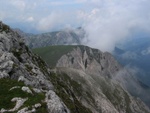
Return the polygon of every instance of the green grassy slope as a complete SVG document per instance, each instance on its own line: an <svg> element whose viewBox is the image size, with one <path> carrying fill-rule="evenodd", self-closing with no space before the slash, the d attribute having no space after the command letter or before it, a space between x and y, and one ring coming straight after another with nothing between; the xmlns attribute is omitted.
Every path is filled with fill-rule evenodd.
<svg viewBox="0 0 150 113"><path fill-rule="evenodd" d="M17 82L19 81L15 80L4 78L5 79L0 79L0 111L3 108L9 110L7 109L12 109L17 104L13 102L11 102L11 99L15 97L19 97L24 98L22 99L28 98L28 99L24 104L19 110L20 110L25 107L33 108L32 107L32 106L38 103L41 103L42 106L41 107L37 109L36 113L46 113L48 112L46 107L46 103L44 102L45 96L45 94L43 93L35 93L32 89L32 87L29 87L30 89L33 93L34 94L30 94L21 90L22 85L23 86L24 86L26 85L22 82ZM19 88L17 88L13 90L9 90L13 87L14 87L16 86L21 87ZM16 110L15 113L17 112Z"/></svg>
<svg viewBox="0 0 150 113"><path fill-rule="evenodd" d="M37 54L42 57L43 60L51 67L55 67L56 63L61 56L69 52L74 48L77 46L69 45L64 46L66 45L61 45L59 46L51 46L39 48L33 49L33 51L36 55Z"/></svg>

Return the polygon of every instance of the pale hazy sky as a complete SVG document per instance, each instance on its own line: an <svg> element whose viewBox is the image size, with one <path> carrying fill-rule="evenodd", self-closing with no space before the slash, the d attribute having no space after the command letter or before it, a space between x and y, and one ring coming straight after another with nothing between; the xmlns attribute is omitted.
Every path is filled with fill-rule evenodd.
<svg viewBox="0 0 150 113"><path fill-rule="evenodd" d="M81 26L81 22L82 23L78 15L80 15L79 14L81 10L85 10L87 4L85 4L86 0L0 0L0 20L1 20L13 27L18 27L28 32L36 31L39 32L44 32L53 30L57 29L61 29L65 27L76 27Z"/></svg>
<svg viewBox="0 0 150 113"><path fill-rule="evenodd" d="M139 34L145 34L150 37L150 0L0 0L0 20L6 23L12 27L19 28L27 32L37 32L35 33L45 32L62 29L64 28L71 27L75 28L80 26L84 28L87 34L84 41L85 44L93 47L98 48L104 51L112 51L116 44L121 41L132 37L142 36Z"/></svg>

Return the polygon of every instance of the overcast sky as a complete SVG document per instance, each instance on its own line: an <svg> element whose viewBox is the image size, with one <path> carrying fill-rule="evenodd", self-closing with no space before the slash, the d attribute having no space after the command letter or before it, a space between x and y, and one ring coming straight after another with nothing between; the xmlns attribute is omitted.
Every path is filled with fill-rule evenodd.
<svg viewBox="0 0 150 113"><path fill-rule="evenodd" d="M81 26L82 20L80 19L79 21L79 15L80 11L86 9L85 6L85 0L0 0L0 20L1 20L13 27L18 27L28 32L45 32L54 30L61 29L65 27L76 27Z"/></svg>
<svg viewBox="0 0 150 113"><path fill-rule="evenodd" d="M84 28L87 34L86 35L84 42L87 45L101 49L103 51L112 51L117 43L124 40L135 37L141 36L141 34L145 34L146 36L150 36L150 0L0 0L0 20L1 20L9 25L14 28L19 28L27 32L39 33L44 32L52 31L61 29L71 27L75 28L80 26Z"/></svg>

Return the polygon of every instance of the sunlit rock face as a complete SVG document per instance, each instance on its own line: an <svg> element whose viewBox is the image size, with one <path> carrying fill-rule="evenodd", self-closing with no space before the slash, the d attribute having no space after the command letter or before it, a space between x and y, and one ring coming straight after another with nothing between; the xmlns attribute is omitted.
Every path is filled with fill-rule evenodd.
<svg viewBox="0 0 150 113"><path fill-rule="evenodd" d="M35 95L45 95L45 101L43 97L43 99L39 100L39 103L34 103L42 106L41 107L40 111L44 109L42 107L46 104L47 108L46 106L44 112L55 113L69 113L68 109L58 96L55 93L53 87L52 83L48 80L48 76L50 75L49 70L46 65L39 57L34 55L28 48L25 44L23 38L15 32L8 26L0 22L0 78L3 80L11 80L15 80L22 81L25 85L30 86L30 90L27 86L21 87L23 92L19 94L25 95L27 93L31 94L29 96L30 96L34 95L33 98L32 98L34 102L37 102L33 99L38 98ZM28 100L28 95L26 98L16 97L12 98L12 102L16 102L16 106L15 107L11 109L7 109L1 108L0 110L2 113L9 112L9 111L21 113L30 112L35 112L40 109L39 108L33 107L31 107L35 105L31 105L27 106L26 104L23 104L27 101L29 104ZM50 94L55 94L55 97L53 99L47 97L47 94L52 95ZM36 92L32 93L31 91L34 89L39 90L41 94L39 94ZM13 96L18 95L17 92ZM52 104L48 101L52 100ZM29 111L29 107L33 109ZM53 104L54 102L56 106L51 105ZM15 90L22 90L16 88ZM19 108L24 107L21 109Z"/></svg>

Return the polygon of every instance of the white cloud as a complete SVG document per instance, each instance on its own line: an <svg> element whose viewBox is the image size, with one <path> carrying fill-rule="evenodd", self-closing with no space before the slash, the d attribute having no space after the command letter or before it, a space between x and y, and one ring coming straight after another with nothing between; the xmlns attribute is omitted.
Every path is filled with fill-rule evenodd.
<svg viewBox="0 0 150 113"><path fill-rule="evenodd" d="M91 0L90 2L92 3L91 7L93 7L91 11L89 12L82 11L79 13L79 17L83 19L84 21L83 27L87 33L84 42L86 44L93 47L98 48L103 51L107 51L111 52L114 48L117 43L130 37L135 33L144 31L149 32L150 32L150 14L149 12L150 8L148 4L150 3L148 0L143 1L127 0L121 1L113 0L115 1L109 0Z"/></svg>
<svg viewBox="0 0 150 113"><path fill-rule="evenodd" d="M26 6L26 2L23 0L11 0L10 2L12 5L20 10L24 10Z"/></svg>
<svg viewBox="0 0 150 113"><path fill-rule="evenodd" d="M5 16L4 12L0 11L0 20L3 20L4 19L6 15Z"/></svg>
<svg viewBox="0 0 150 113"><path fill-rule="evenodd" d="M77 4L78 3L85 3L89 0L75 0Z"/></svg>
<svg viewBox="0 0 150 113"><path fill-rule="evenodd" d="M49 12L51 13L47 16L45 16L38 20L40 21L36 22L38 23L36 28L38 28L36 29L40 32L49 32L54 30L58 30L66 28L76 26L74 27L79 27L79 26L76 15L76 11L72 10L71 12L69 11L55 11Z"/></svg>
<svg viewBox="0 0 150 113"><path fill-rule="evenodd" d="M58 25L61 24L62 20L62 16L63 18L62 14L53 12L54 13L52 13L48 16L41 19L38 24L37 27L38 30L41 31L48 31L49 30L50 31L51 30Z"/></svg>
<svg viewBox="0 0 150 113"><path fill-rule="evenodd" d="M58 1L53 1L55 2L50 2L50 5L54 6L58 6L62 5L69 4L68 2Z"/></svg>
<svg viewBox="0 0 150 113"><path fill-rule="evenodd" d="M144 55L149 55L150 53L150 47L149 47L145 50L141 51L141 54Z"/></svg>
<svg viewBox="0 0 150 113"><path fill-rule="evenodd" d="M69 0L65 0L63 1L54 1L50 2L49 1L50 5L54 6L58 6L69 5L79 4L86 3L88 1L86 0L75 0L71 1Z"/></svg>
<svg viewBox="0 0 150 113"><path fill-rule="evenodd" d="M29 22L33 22L34 20L35 19L31 16L32 17L28 17L26 21Z"/></svg>

